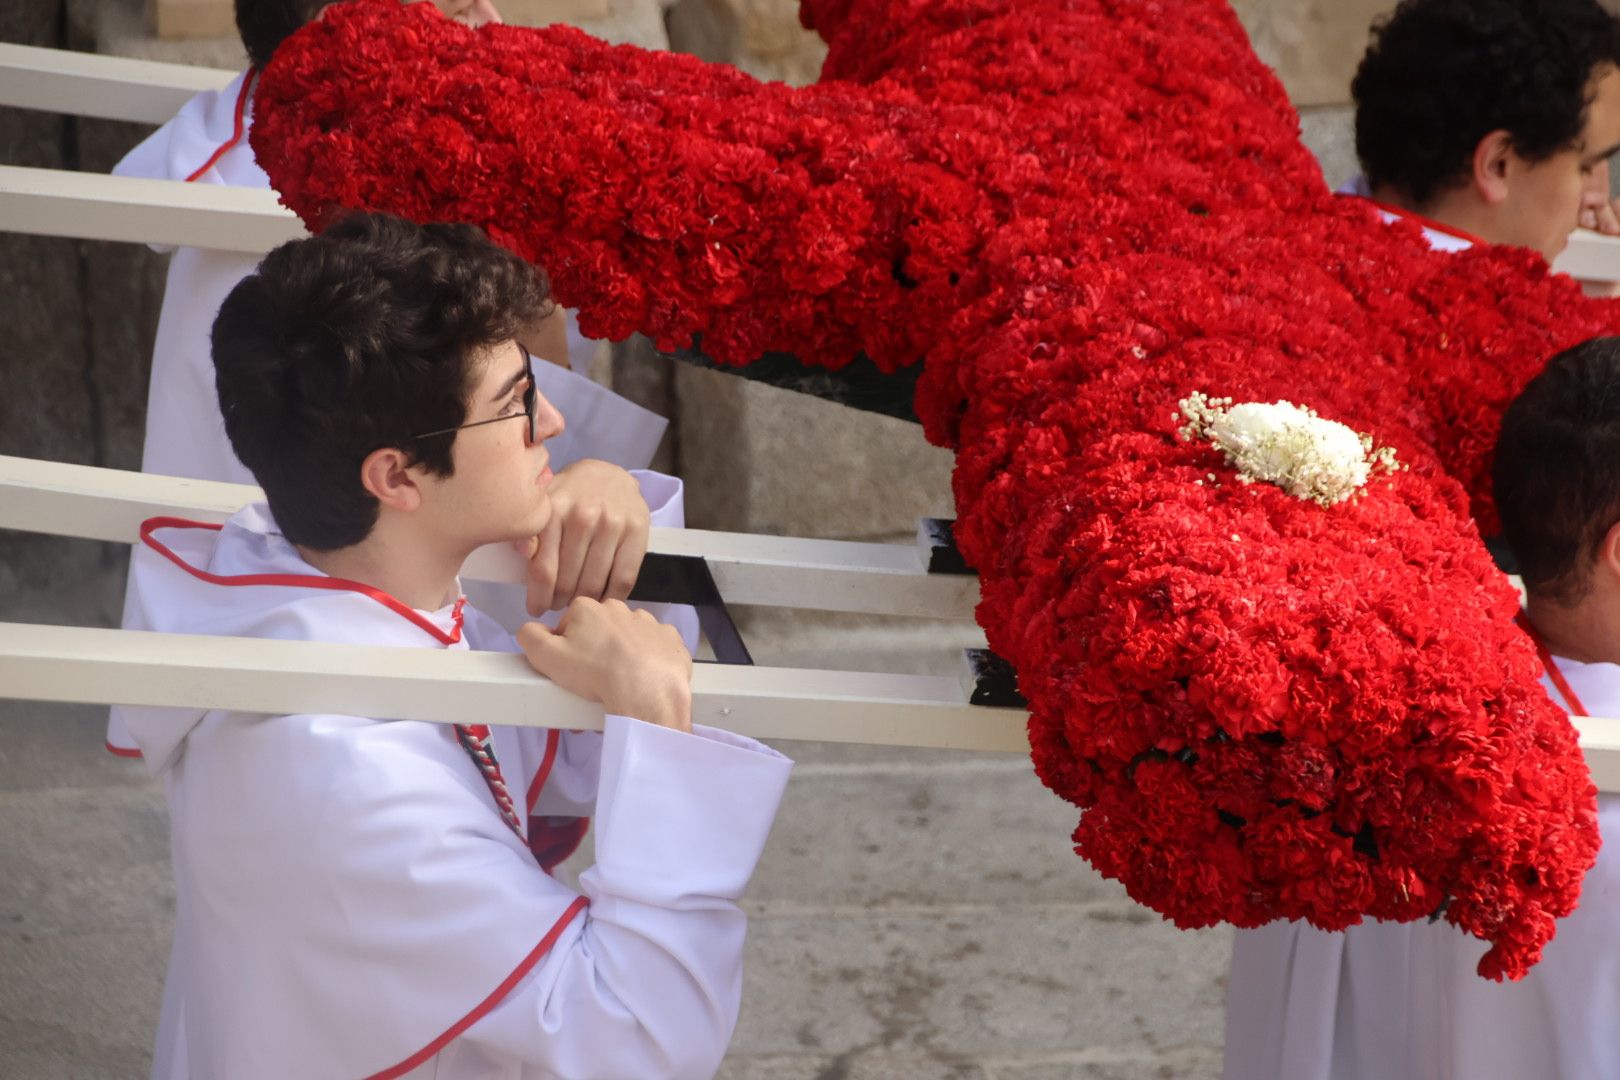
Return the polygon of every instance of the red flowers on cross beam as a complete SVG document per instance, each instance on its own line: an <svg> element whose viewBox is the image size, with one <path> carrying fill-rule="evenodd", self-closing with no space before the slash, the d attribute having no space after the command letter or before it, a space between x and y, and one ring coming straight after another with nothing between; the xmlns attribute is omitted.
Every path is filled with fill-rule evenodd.
<svg viewBox="0 0 1620 1080"><path fill-rule="evenodd" d="M1620 309L1587 299L1530 253L1497 248L1434 255L1411 225L1384 226L1366 204L1329 196L1278 81L1253 55L1236 17L1217 0L805 0L802 15L831 45L822 83L798 91L687 57L605 45L569 28L464 30L423 6L373 0L335 7L279 50L258 91L253 146L288 205L317 227L338 207L380 208L420 220L470 220L545 268L590 335L619 338L637 330L739 366L770 350L836 369L862 351L886 371L923 363L915 409L931 439L957 449L958 542L982 577L981 623L1029 698L1035 767L1053 789L1082 808L1076 850L1183 927L1301 917L1326 928L1436 913L1492 943L1482 974L1519 977L1572 906L1597 847L1593 790L1569 722L1538 688L1535 653L1512 623L1517 599L1485 554L1474 519L1492 528L1487 462L1502 408L1553 351L1620 326ZM1353 497L1325 506L1243 478L1209 440L1180 438L1191 393L1246 402L1292 401L1392 449L1402 468L1373 472Z"/></svg>

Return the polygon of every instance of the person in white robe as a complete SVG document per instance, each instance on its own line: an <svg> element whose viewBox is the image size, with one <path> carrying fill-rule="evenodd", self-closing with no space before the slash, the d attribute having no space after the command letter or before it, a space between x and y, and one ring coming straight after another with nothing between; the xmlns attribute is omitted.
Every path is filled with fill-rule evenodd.
<svg viewBox="0 0 1620 1080"><path fill-rule="evenodd" d="M254 480L230 447L218 409L208 334L223 297L258 265L258 254L179 246L172 253L153 351L141 468L146 473L247 484ZM256 163L248 139L253 117L252 94L257 73L283 39L318 13L327 0L236 0L237 20L252 66L221 90L201 92L117 164L114 175L270 190L269 179ZM589 496L592 470L577 463L601 460L626 469L645 469L652 460L667 427L667 420L590 379L588 369L596 344L582 338L571 313L558 312L525 329L522 340L542 362L534 366L539 391L568 419L567 429L551 442L560 497L573 488L582 500ZM469 580L467 593L504 626L513 631L528 618L522 590ZM473 26L500 21L491 0L433 0L444 15ZM662 607L654 610L680 627L690 644L696 645L696 619L688 608ZM114 714L108 729L106 749L122 756L139 756ZM560 610L573 595L565 568L546 610ZM681 495L675 495L658 525L684 525ZM133 576L126 589L126 612L140 604ZM553 552L562 548L555 536L547 539Z"/></svg>
<svg viewBox="0 0 1620 1080"><path fill-rule="evenodd" d="M1518 244L1553 259L1577 225L1608 206L1608 160L1620 146L1620 23L1593 0L1556 0L1535 10L1512 0L1405 0L1375 32L1354 83L1358 156L1366 173L1351 180L1340 193L1374 201L1386 222L1415 224L1433 249L1455 253L1479 243ZM1295 921L1236 931L1226 997L1224 1080L1433 1080L1450 1075L1430 1068L1433 1025L1427 1011L1438 996L1430 958L1433 942L1455 930L1418 923L1368 921L1339 933L1327 932ZM1514 88L1512 94L1459 95L1455 86ZM1588 73L1583 87L1560 75L1571 69Z"/></svg>
<svg viewBox="0 0 1620 1080"><path fill-rule="evenodd" d="M121 719L168 793L177 924L152 1070L153 1080L421 1078L484 1080L695 1078L714 1074L738 1017L745 918L736 905L758 860L792 764L757 741L690 723L690 657L675 630L617 602L577 598L556 629L530 623L518 638L535 669L608 711L605 734L483 726L475 715L454 726L363 716L339 705L272 717L216 709L122 708ZM563 428L512 333L544 300L531 270L468 226L427 226L366 214L274 251L225 301L213 332L221 407L232 443L267 495L220 527L160 518L145 523L131 572L141 581L131 623L146 630L405 648L519 650L519 643L462 597L456 572L473 547L536 536L553 513L547 439ZM650 512L679 493L678 480L600 471L605 506L629 516L644 541ZM584 813L597 818L596 864L580 876L578 893L551 876L558 836ZM451 327L404 306L428 287L467 317ZM587 568L585 574L634 572L616 561Z"/></svg>
<svg viewBox="0 0 1620 1080"><path fill-rule="evenodd" d="M1620 717L1620 337L1586 342L1554 358L1507 411L1497 446L1495 489L1507 537L1520 561L1527 600L1521 622L1536 643L1548 695L1573 716ZM1412 1072L1434 1077L1476 1080L1607 1080L1620 1075L1620 846L1620 795L1599 793L1597 807L1602 848L1584 881L1578 908L1562 920L1538 964L1518 983L1498 983L1479 978L1475 969L1487 946L1442 923L1415 937L1414 965L1425 993L1415 1020L1424 1026L1413 1044Z"/></svg>

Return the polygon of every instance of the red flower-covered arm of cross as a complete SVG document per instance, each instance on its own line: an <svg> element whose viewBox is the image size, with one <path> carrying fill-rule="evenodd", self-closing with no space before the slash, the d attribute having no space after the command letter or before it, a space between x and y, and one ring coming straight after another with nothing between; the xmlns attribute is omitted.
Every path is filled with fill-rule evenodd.
<svg viewBox="0 0 1620 1080"><path fill-rule="evenodd" d="M1553 351L1620 326L1615 306L1588 300L1529 253L1496 248L1438 256L1411 226L1384 227L1368 205L1329 196L1278 81L1253 55L1231 10L1213 0L803 0L802 17L830 42L822 82L795 90L685 57L606 45L570 29L459 28L424 5L362 0L338 7L288 41L262 76L252 141L286 203L317 228L342 208L383 209L419 220L473 221L545 269L588 333L617 339L637 331L733 365L788 351L807 365L837 369L863 353L884 373L922 364L914 408L931 440L955 448L959 543L983 582L979 620L1029 698L1034 764L1051 788L1082 807L1076 850L1182 926L1304 918L1333 929L1369 916L1407 920L1436 912L1492 943L1481 972L1517 978L1535 961L1596 855L1594 793L1568 720L1539 692L1534 654L1512 623L1515 598L1484 552L1476 523L1492 525L1487 466L1502 408ZM1389 449L1400 466L1370 477L1353 497L1325 505L1243 477L1210 442L1181 437L1192 393L1241 402L1297 402Z"/></svg>

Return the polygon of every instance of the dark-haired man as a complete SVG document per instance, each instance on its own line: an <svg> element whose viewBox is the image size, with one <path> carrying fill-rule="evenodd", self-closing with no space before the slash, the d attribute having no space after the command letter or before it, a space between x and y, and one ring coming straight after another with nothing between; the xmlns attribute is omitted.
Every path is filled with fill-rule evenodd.
<svg viewBox="0 0 1620 1080"><path fill-rule="evenodd" d="M1620 147L1620 22L1595 0L1405 0L1373 32L1373 39L1352 84L1357 152L1365 175L1352 181L1346 192L1372 198L1391 217L1409 218L1425 228L1434 247L1452 251L1479 242L1525 246L1553 259L1585 216L1589 224L1609 223L1607 162Z"/></svg>
<svg viewBox="0 0 1620 1080"><path fill-rule="evenodd" d="M354 716L335 708L273 718L219 710L125 709L123 717L147 764L166 781L177 897L175 938L154 1060L153 1078L436 1077L440 1080L704 1078L716 1071L739 1011L744 917L735 905L759 857L792 763L757 742L691 724L690 658L676 631L620 604L580 598L553 632L535 622L519 634L532 665L565 688L602 704L609 714L604 734L489 727L473 712L455 727ZM136 626L165 631L410 648L516 650L511 637L461 597L456 573L475 547L536 536L554 512L547 440L564 422L540 392L515 334L546 306L542 282L529 267L467 226L417 226L386 216L354 216L318 237L281 246L226 298L212 333L220 404L231 442L267 495L217 528L157 518L135 555ZM581 896L550 876L555 819L595 812L597 865L580 876ZM673 498L679 482L649 473L640 486L653 504Z"/></svg>
<svg viewBox="0 0 1620 1080"><path fill-rule="evenodd" d="M537 383L571 423L551 445L558 475L552 498L559 511L534 547L530 606L538 611L559 608L575 595L623 598L587 572L623 545L612 515L598 514L595 497L598 461L633 469L649 464L668 422L567 367L571 354L584 358L584 349L569 346L562 312L548 307L548 313L520 331L519 338L538 359L553 361L536 368ZM257 264L258 256L240 252L183 247L172 254L153 352L142 461L145 473L252 484L252 473L234 454L218 412L208 334L223 297ZM327 6L327 0L235 0L236 20L252 66L223 89L199 94L119 163L114 174L269 190L269 179L257 165L248 141L255 75L279 44ZM511 629L524 619L524 597L516 592L473 583L471 587L488 611ZM474 28L500 19L491 0L432 0L442 14ZM115 721L108 728L107 749L131 757L136 753Z"/></svg>
<svg viewBox="0 0 1620 1080"><path fill-rule="evenodd" d="M1519 559L1526 600L1523 621L1539 647L1547 693L1573 716L1620 716L1620 337L1586 342L1554 358L1507 410L1496 447L1494 491L1505 533ZM1538 964L1518 983L1500 984L1480 979L1475 971L1484 944L1441 923L1419 936L1414 966L1429 988L1412 1023L1425 1034L1413 1041L1426 1049L1425 1075L1480 1080L1608 1080L1620 1073L1620 882L1620 795L1598 795L1599 828L1605 842L1583 884L1579 907L1562 921Z"/></svg>

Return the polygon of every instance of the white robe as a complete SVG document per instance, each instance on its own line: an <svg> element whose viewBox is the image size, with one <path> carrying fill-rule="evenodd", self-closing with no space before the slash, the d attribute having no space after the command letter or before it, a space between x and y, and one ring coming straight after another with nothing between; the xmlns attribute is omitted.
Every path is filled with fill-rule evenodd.
<svg viewBox="0 0 1620 1080"><path fill-rule="evenodd" d="M1613 1080L1620 1075L1620 848L1605 844L1584 882L1579 907L1562 921L1538 964L1518 983L1496 983L1478 976L1475 967L1488 946L1447 923L1367 923L1333 935L1299 923L1275 923L1255 931L1238 931L1228 987L1225 1080ZM1594 715L1620 715L1620 664L1583 664L1561 659L1556 662L1587 711ZM1598 798L1600 834L1620 836L1620 796L1604 795ZM1554 700L1566 704L1549 679L1543 681Z"/></svg>
<svg viewBox="0 0 1620 1080"><path fill-rule="evenodd" d="M691 735L611 716L604 734L496 728L495 752L530 834L522 839L505 823L483 776L447 726L317 713L272 717L218 711L136 708L120 710L148 765L167 782L177 900L175 940L154 1058L153 1080L408 1077L444 1080L707 1077L716 1071L740 1004L744 917L735 905L756 865L791 768L789 760L752 740L701 727ZM427 648L516 648L507 634L473 608L410 612L360 592L304 584L327 578L303 562L260 505L239 511L223 528L164 528L153 534L173 555L138 547L131 572L141 581L133 624L162 631ZM597 864L579 878L583 899L547 874L530 851L546 815L595 813Z"/></svg>
<svg viewBox="0 0 1620 1080"><path fill-rule="evenodd" d="M182 247L171 258L153 353L141 470L154 474L249 484L256 481L235 456L225 432L215 389L209 334L220 305L234 286L258 267L259 255ZM130 152L113 170L115 175L269 189L269 179L257 165L246 135L251 127L250 72L243 73L222 90L198 93L170 120ZM554 469L584 458L606 460L627 469L644 469L652 459L668 421L572 370L538 361L533 365L538 389L559 411L567 422L564 433L548 442ZM510 629L524 618L521 592L469 582L475 601ZM106 744L111 751L134 757L135 751L115 719L109 726ZM590 353L570 317L570 356L584 358ZM138 604L133 577L126 592L126 612Z"/></svg>

